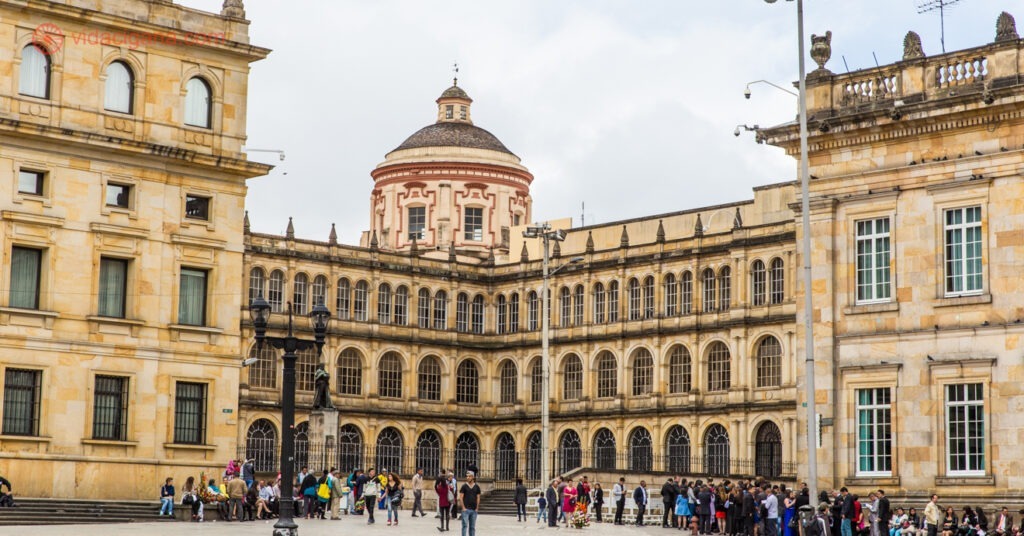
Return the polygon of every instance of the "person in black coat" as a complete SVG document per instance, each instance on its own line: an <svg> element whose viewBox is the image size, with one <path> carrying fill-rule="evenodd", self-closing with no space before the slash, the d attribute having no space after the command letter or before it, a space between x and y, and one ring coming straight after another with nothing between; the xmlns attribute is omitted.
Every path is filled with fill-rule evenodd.
<svg viewBox="0 0 1024 536"><path fill-rule="evenodd" d="M888 534L889 524L892 514L890 507L890 503L883 490L879 489L877 492L879 497L878 502L878 511L876 514L879 534Z"/></svg>
<svg viewBox="0 0 1024 536"><path fill-rule="evenodd" d="M648 502L648 493L646 487L646 481L641 480L640 485L635 490L634 488L633 496L637 509L636 526L643 526L643 518L647 508Z"/></svg>
<svg viewBox="0 0 1024 536"><path fill-rule="evenodd" d="M558 528L558 489L557 491L558 479L552 481L545 493L545 500L546 498L548 512L547 516L548 526Z"/></svg>
<svg viewBox="0 0 1024 536"><path fill-rule="evenodd" d="M527 500L527 490L521 478L517 478L516 483L514 499L514 504L516 505L517 513L517 521L526 521L526 512L525 508Z"/></svg>
<svg viewBox="0 0 1024 536"><path fill-rule="evenodd" d="M661 493L663 504L663 512L662 527L673 527L677 526L675 511L675 502L679 492L679 488L672 477L668 479L661 489Z"/></svg>
<svg viewBox="0 0 1024 536"><path fill-rule="evenodd" d="M742 503L743 534L747 536L753 536L754 532L754 517L756 509L756 505L753 493L753 485L751 485L743 492Z"/></svg>
<svg viewBox="0 0 1024 536"><path fill-rule="evenodd" d="M698 504L696 508L699 521L699 534L710 534L711 528L711 503L714 499L710 491L707 486L702 486L697 495Z"/></svg>

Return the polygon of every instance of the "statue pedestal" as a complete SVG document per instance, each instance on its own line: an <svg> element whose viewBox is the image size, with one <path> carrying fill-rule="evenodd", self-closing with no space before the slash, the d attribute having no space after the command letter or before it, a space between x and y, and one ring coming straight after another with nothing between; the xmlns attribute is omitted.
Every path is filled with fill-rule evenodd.
<svg viewBox="0 0 1024 536"><path fill-rule="evenodd" d="M339 429L339 410L332 408L314 410L310 413L308 439L309 437L309 469L318 472L323 469L328 469L337 463L337 436Z"/></svg>

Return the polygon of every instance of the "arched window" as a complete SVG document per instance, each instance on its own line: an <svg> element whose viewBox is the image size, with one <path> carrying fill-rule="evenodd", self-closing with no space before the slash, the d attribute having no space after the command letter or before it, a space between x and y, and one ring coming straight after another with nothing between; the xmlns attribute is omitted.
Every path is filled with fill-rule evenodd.
<svg viewBox="0 0 1024 536"><path fill-rule="evenodd" d="M337 285L336 308L337 317L341 320L347 320L350 318L351 310L351 300L350 293L351 289L349 280L346 278L340 278Z"/></svg>
<svg viewBox="0 0 1024 536"><path fill-rule="evenodd" d="M433 328L439 330L447 330L447 309L448 305L447 292L440 290L435 293L433 303Z"/></svg>
<svg viewBox="0 0 1024 536"><path fill-rule="evenodd" d="M678 289L677 280L675 274L670 273L665 276L663 284L664 286L665 316L669 317L678 315Z"/></svg>
<svg viewBox="0 0 1024 536"><path fill-rule="evenodd" d="M404 469L402 466L403 440L401 434L394 427L387 427L378 434L376 445L376 466L382 473L386 470L400 474L404 474Z"/></svg>
<svg viewBox="0 0 1024 536"><path fill-rule="evenodd" d="M628 282L628 320L639 320L642 316L642 296L640 282L635 278L631 278Z"/></svg>
<svg viewBox="0 0 1024 536"><path fill-rule="evenodd" d="M761 340L757 347L756 354L756 383L757 387L779 387L781 384L781 366L782 350L780 342L774 337L768 336Z"/></svg>
<svg viewBox="0 0 1024 536"><path fill-rule="evenodd" d="M528 436L527 443L527 452L526 479L531 480L539 480L541 471L541 433L535 431Z"/></svg>
<svg viewBox="0 0 1024 536"><path fill-rule="evenodd" d="M614 435L611 431L606 428L602 428L595 434L593 448L593 463L595 468L601 470L614 470L616 465L616 443Z"/></svg>
<svg viewBox="0 0 1024 536"><path fill-rule="evenodd" d="M614 397L617 393L617 361L614 355L608 351L603 351L598 358L597 363L597 394L598 398L607 398Z"/></svg>
<svg viewBox="0 0 1024 536"><path fill-rule="evenodd" d="M461 362L457 368L456 391L456 399L457 403L475 404L479 403L479 374L477 366L475 362L467 359Z"/></svg>
<svg viewBox="0 0 1024 536"><path fill-rule="evenodd" d="M106 73L104 106L105 110L128 114L133 113L133 73L126 63L119 61L113 61L107 68Z"/></svg>
<svg viewBox="0 0 1024 536"><path fill-rule="evenodd" d="M466 333L469 332L469 303L468 294L459 292L457 295L456 302L456 332Z"/></svg>
<svg viewBox="0 0 1024 536"><path fill-rule="evenodd" d="M618 281L614 280L609 283L608 290L608 305L607 318L609 323L618 322L620 309L619 308L619 285Z"/></svg>
<svg viewBox="0 0 1024 536"><path fill-rule="evenodd" d="M730 353L727 346L723 342L717 341L711 344L707 353L708 371L708 392L721 391L730 389L731 373Z"/></svg>
<svg viewBox="0 0 1024 536"><path fill-rule="evenodd" d="M377 308L378 310L378 322L381 324L390 324L391 320L391 289L390 285L386 283L381 283L378 288Z"/></svg>
<svg viewBox="0 0 1024 536"><path fill-rule="evenodd" d="M340 352L336 361L336 385L339 394L346 395L361 395L363 361L360 352L354 348L346 348Z"/></svg>
<svg viewBox="0 0 1024 536"><path fill-rule="evenodd" d="M639 396L648 394L652 391L654 366L653 357L650 351L644 348L639 348L634 353L632 371L632 396Z"/></svg>
<svg viewBox="0 0 1024 536"><path fill-rule="evenodd" d="M261 472L270 472L276 470L277 429L268 419L258 419L251 424L247 431L246 438L246 458L254 460L255 470Z"/></svg>
<svg viewBox="0 0 1024 536"><path fill-rule="evenodd" d="M308 276L302 273L298 273L295 278L293 285L293 295L292 299L293 311L296 315L304 315L308 314Z"/></svg>
<svg viewBox="0 0 1024 536"><path fill-rule="evenodd" d="M692 390L692 371L691 356L689 351L685 346L679 345L671 349L669 368L669 390L670 394L676 394L687 393Z"/></svg>
<svg viewBox="0 0 1024 536"><path fill-rule="evenodd" d="M719 310L724 311L728 311L731 306L731 269L729 266L725 266L720 269L718 277L719 293Z"/></svg>
<svg viewBox="0 0 1024 536"><path fill-rule="evenodd" d="M378 365L378 395L382 398L402 398L402 364L401 359L397 353L393 352L386 352L380 359Z"/></svg>
<svg viewBox="0 0 1024 536"><path fill-rule="evenodd" d="M584 323L584 289L582 285L578 285L574 288L573 303L573 324L577 326L582 326Z"/></svg>
<svg viewBox="0 0 1024 536"><path fill-rule="evenodd" d="M755 475L767 478L778 478L782 472L782 449L781 434L776 424L769 421L761 424L758 428L755 445Z"/></svg>
<svg viewBox="0 0 1024 536"><path fill-rule="evenodd" d="M409 292L408 287L401 285L395 290L394 311L394 324L402 326L407 325L408 321L408 302Z"/></svg>
<svg viewBox="0 0 1024 536"><path fill-rule="evenodd" d="M257 297L266 297L265 286L265 282L266 280L264 271L260 268L253 268L250 270L249 291L249 304L251 305Z"/></svg>
<svg viewBox="0 0 1024 536"><path fill-rule="evenodd" d="M22 59L20 69L19 94L44 99L49 99L51 65L48 53L42 48L34 44L30 44L22 49Z"/></svg>
<svg viewBox="0 0 1024 536"><path fill-rule="evenodd" d="M479 472L479 442L476 436L470 432L464 432L456 439L454 454L454 463L456 475L465 475L467 471L472 470L470 467L476 468L475 472Z"/></svg>
<svg viewBox="0 0 1024 536"><path fill-rule="evenodd" d="M442 445L440 437L437 432L430 430L426 430L420 434L417 439L415 453L415 463L417 468L424 468L425 479L432 475L435 477L440 474L440 465L442 454Z"/></svg>
<svg viewBox="0 0 1024 536"><path fill-rule="evenodd" d="M368 294L369 290L367 281L359 281L355 286L353 297L353 316L355 321L366 321L368 313Z"/></svg>
<svg viewBox="0 0 1024 536"><path fill-rule="evenodd" d="M691 444L689 434L682 426L676 425L669 430L666 439L667 470L671 473L678 474L686 474L690 472L690 466Z"/></svg>
<svg viewBox="0 0 1024 536"><path fill-rule="evenodd" d="M653 444L651 435L647 429L642 427L638 427L631 432L629 437L630 453L630 471L645 473L652 471L653 461Z"/></svg>
<svg viewBox="0 0 1024 536"><path fill-rule="evenodd" d="M515 441L511 434L506 432L502 432L497 439L495 447L495 471L497 480L512 480L516 478L517 474L517 458L515 450Z"/></svg>
<svg viewBox="0 0 1024 536"><path fill-rule="evenodd" d="M573 430L568 430L563 432L559 440L558 447L558 466L555 471L556 474L564 474L582 466L582 450L580 438L577 432Z"/></svg>
<svg viewBox="0 0 1024 536"><path fill-rule="evenodd" d="M425 288L421 288L418 292L417 307L417 323L419 328L426 329L430 327L430 315L431 299L429 289Z"/></svg>
<svg viewBox="0 0 1024 536"><path fill-rule="evenodd" d="M691 271L686 271L682 274L680 286L680 296L681 300L680 305L680 313L685 315L686 314L692 314L693 294L693 277Z"/></svg>
<svg viewBox="0 0 1024 536"><path fill-rule="evenodd" d="M496 334L503 334L507 332L507 303L505 295L498 295L496 309Z"/></svg>
<svg viewBox="0 0 1024 536"><path fill-rule="evenodd" d="M518 371L514 361L510 360L506 360L502 365L500 371L500 400L501 404L515 404L518 396L517 390L518 378Z"/></svg>
<svg viewBox="0 0 1024 536"><path fill-rule="evenodd" d="M538 329L539 315L539 302L538 293L535 291L530 291L527 296L528 308L528 320L527 327L528 331L535 331Z"/></svg>
<svg viewBox="0 0 1024 536"><path fill-rule="evenodd" d="M284 273L279 270L274 270L271 274L269 280L269 286L267 300L271 307L272 313L279 313L283 312L284 278Z"/></svg>
<svg viewBox="0 0 1024 536"><path fill-rule="evenodd" d="M348 473L357 468L363 467L363 440L361 432L353 424L346 424L339 427L338 442L339 457L338 466L344 473Z"/></svg>
<svg viewBox="0 0 1024 536"><path fill-rule="evenodd" d="M257 354L256 345L253 345L249 353L250 358L258 357L258 359L255 363L247 368L248 372L248 384L250 388L276 388L277 372L278 367L277 362L278 352L268 344L264 344L262 350Z"/></svg>
<svg viewBox="0 0 1024 536"><path fill-rule="evenodd" d="M418 376L417 383L418 389L417 395L420 400L435 401L440 401L441 385L441 367L436 357L432 356L426 356L420 362L418 369Z"/></svg>
<svg viewBox="0 0 1024 536"><path fill-rule="evenodd" d="M702 310L705 312L713 312L716 307L715 274L711 268L707 268L702 273L702 285L703 291Z"/></svg>
<svg viewBox="0 0 1024 536"><path fill-rule="evenodd" d="M297 357L295 365L296 386L296 390L310 392L314 391L315 384L314 379L315 370L318 362L318 357L315 349L309 348L310 349L300 350L296 352Z"/></svg>
<svg viewBox="0 0 1024 536"><path fill-rule="evenodd" d="M563 400L578 400L582 397L583 377L583 372L582 363L579 357L574 354L570 354L565 358L563 366Z"/></svg>
<svg viewBox="0 0 1024 536"><path fill-rule="evenodd" d="M754 306L761 306L766 304L766 271L764 261L757 260L752 263L751 268L752 296L752 302Z"/></svg>
<svg viewBox="0 0 1024 536"><path fill-rule="evenodd" d="M484 297L481 295L476 295L473 300L471 310L472 332L478 334L483 334L485 330L484 305Z"/></svg>
<svg viewBox="0 0 1024 536"><path fill-rule="evenodd" d="M509 333L517 333L519 330L519 315L520 301L518 293L511 293L508 304L509 310Z"/></svg>
<svg viewBox="0 0 1024 536"><path fill-rule="evenodd" d="M191 126L203 128L211 128L212 105L211 96L212 92L207 82L200 78L194 77L188 81L186 86L185 109L185 124Z"/></svg>
<svg viewBox="0 0 1024 536"><path fill-rule="evenodd" d="M560 300L561 308L560 306L561 313L559 325L561 327L567 327L571 325L571 316L572 312L571 295L570 291L568 287L562 287L560 291Z"/></svg>
<svg viewBox="0 0 1024 536"><path fill-rule="evenodd" d="M655 281L653 276L649 276L644 279L643 292L643 317L646 319L654 318L655 314Z"/></svg>
<svg viewBox="0 0 1024 536"><path fill-rule="evenodd" d="M543 398L543 367L540 358L535 358L531 367L530 368L530 372L531 402L541 402Z"/></svg>
<svg viewBox="0 0 1024 536"><path fill-rule="evenodd" d="M606 302L605 289L602 283L599 282L594 285L593 296L593 322L596 324L601 324L605 322L605 306Z"/></svg>
<svg viewBox="0 0 1024 536"><path fill-rule="evenodd" d="M781 304L784 300L785 295L784 290L784 264L782 258L776 258L771 261L770 268L770 300L772 304Z"/></svg>
<svg viewBox="0 0 1024 536"><path fill-rule="evenodd" d="M328 284L326 276L320 275L314 278L311 288L311 306L322 305L327 306L327 288Z"/></svg>
<svg viewBox="0 0 1024 536"><path fill-rule="evenodd" d="M703 445L704 451L703 459L704 469L703 473L707 475L716 476L726 476L729 472L730 442L728 434L724 427L718 424L714 424L705 432Z"/></svg>
<svg viewBox="0 0 1024 536"><path fill-rule="evenodd" d="M309 423L306 421L296 425L293 438L295 461L296 467L308 466L309 462Z"/></svg>

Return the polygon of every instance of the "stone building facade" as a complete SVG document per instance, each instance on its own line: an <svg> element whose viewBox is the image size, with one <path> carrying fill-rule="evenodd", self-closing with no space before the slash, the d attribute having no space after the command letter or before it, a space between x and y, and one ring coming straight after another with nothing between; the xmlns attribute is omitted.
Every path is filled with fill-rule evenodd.
<svg viewBox="0 0 1024 536"><path fill-rule="evenodd" d="M245 113L249 64L270 52L247 42L248 21L237 7L220 14L205 13L162 1L122 0L113 13L109 1L80 0L71 5L42 2L0 2L0 32L7 40L0 62L0 284L0 373L4 382L0 439L0 471L23 497L148 498L167 475L179 477L220 466L235 450L242 295L228 290L242 287L243 243L242 220L247 178L266 174L269 167L247 161L241 149L246 134Z"/></svg>
<svg viewBox="0 0 1024 536"><path fill-rule="evenodd" d="M289 300L300 315L322 300L335 315L322 360L332 372L332 401L342 411L336 445L325 452L302 415L298 420L299 464L351 467L376 465L408 475L417 467L479 467L485 479L539 478L541 265L539 248L521 237L529 216L529 171L490 133L470 132L445 113L453 94L468 107L469 96L455 85L441 94L437 123L412 135L373 172L372 227L360 247L294 238L250 233L245 236L249 299L266 295L276 313L285 313ZM791 183L755 189L754 200L567 230L567 238L556 246L553 263L567 265L551 279L552 446L557 471L581 467L695 473L793 475L796 443L793 266L795 250ZM275 353L249 354L261 360L242 375L238 445L264 469L277 467L280 383ZM317 356L308 351L298 361L299 409L305 415L310 409ZM462 208L487 200L482 234L472 235L473 217ZM430 200L426 230L416 236L417 207L422 199ZM271 328L284 329L286 314L273 314ZM460 171L462 162L472 159L472 170Z"/></svg>
<svg viewBox="0 0 1024 536"><path fill-rule="evenodd" d="M820 68L807 76L810 126L811 229L796 228L796 233L811 232L814 312L797 311L797 324L813 320L818 410L824 421L818 453L819 486L893 490L924 499L932 490L951 500L1019 500L1022 486L1020 412L1024 399L1020 386L1023 299L1020 260L1024 254L1024 181L1024 123L1021 112L1022 47L1010 14L999 16L995 41L985 46L926 57L917 34L907 34L903 61L838 76L824 68L828 50L818 56ZM761 131L760 138L799 157L798 132L791 124ZM806 289L798 282L796 295L803 296ZM803 355L803 341L797 341L797 353Z"/></svg>

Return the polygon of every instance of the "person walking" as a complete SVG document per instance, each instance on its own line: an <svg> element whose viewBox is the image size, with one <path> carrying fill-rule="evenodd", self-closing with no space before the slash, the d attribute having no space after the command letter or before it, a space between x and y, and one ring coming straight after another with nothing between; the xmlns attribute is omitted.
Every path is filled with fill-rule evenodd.
<svg viewBox="0 0 1024 536"><path fill-rule="evenodd" d="M571 521L572 516L575 512L577 497L577 491L576 487L572 485L572 479L567 477L563 491L562 506L561 514L559 519L565 522L567 526Z"/></svg>
<svg viewBox="0 0 1024 536"><path fill-rule="evenodd" d="M450 527L450 518L451 506L454 498L451 490L449 487L447 476L442 472L435 481L434 488L437 495L439 518L440 526L436 528L441 532L448 531Z"/></svg>
<svg viewBox="0 0 1024 536"><path fill-rule="evenodd" d="M633 498L637 507L636 526L641 527L643 526L644 516L648 503L648 495L645 481L641 480L640 485L633 491Z"/></svg>
<svg viewBox="0 0 1024 536"><path fill-rule="evenodd" d="M613 486L612 495L615 505L615 512L613 522L616 525L623 525L623 521L622 519L625 500L625 481L624 477L620 477L619 481Z"/></svg>
<svg viewBox="0 0 1024 536"><path fill-rule="evenodd" d="M380 491L379 482L376 476L375 469L371 468L368 473L360 476L358 485L361 489L361 495L364 502L364 509L367 513L368 517L367 524L375 524L374 511L377 506L377 501Z"/></svg>
<svg viewBox="0 0 1024 536"><path fill-rule="evenodd" d="M661 489L661 495L663 503L663 514L661 527L666 528L675 527L677 523L675 512L675 507L676 497L679 493L679 488L673 478L669 477L663 485Z"/></svg>
<svg viewBox="0 0 1024 536"><path fill-rule="evenodd" d="M166 515L173 518L173 510L175 495L175 490L173 484L173 478L167 477L160 491L161 508L158 516L162 516Z"/></svg>
<svg viewBox="0 0 1024 536"><path fill-rule="evenodd" d="M420 517L425 517L425 516L422 506L422 499L423 477L424 469L420 466L412 478L412 485L414 501L410 517L417 517L417 511Z"/></svg>
<svg viewBox="0 0 1024 536"><path fill-rule="evenodd" d="M461 513L462 531L462 536L476 536L476 529L477 513L481 500L481 493L479 485L475 481L475 473L472 471L467 471L466 476L466 481L459 490L459 504Z"/></svg>
<svg viewBox="0 0 1024 536"><path fill-rule="evenodd" d="M548 527L552 527L557 528L557 513L558 509L557 505L558 501L558 489L559 479L553 479L550 485L545 492L545 497L547 504L547 519Z"/></svg>
<svg viewBox="0 0 1024 536"><path fill-rule="evenodd" d="M596 522L602 523L602 514L604 502L604 490L599 482L595 482L594 491L594 507Z"/></svg>
<svg viewBox="0 0 1024 536"><path fill-rule="evenodd" d="M514 497L514 504L516 505L517 517L517 522L520 521L526 522L527 518L526 510L527 494L527 490L521 478L517 478Z"/></svg>
<svg viewBox="0 0 1024 536"><path fill-rule="evenodd" d="M925 508L925 514L926 536L936 536L937 530L939 525L940 511L937 502L939 498L937 494L932 494L928 503Z"/></svg>
<svg viewBox="0 0 1024 536"><path fill-rule="evenodd" d="M404 497L403 485L400 479L396 473L390 473L388 476L388 482L385 489L385 499L387 515L387 526L398 525L398 510Z"/></svg>

